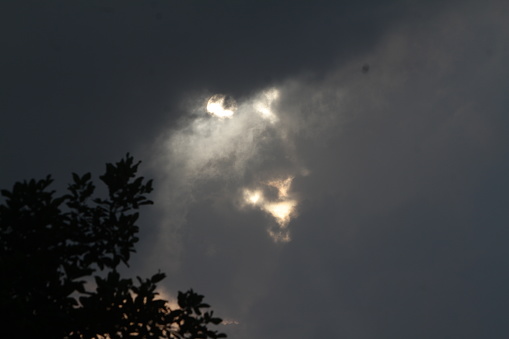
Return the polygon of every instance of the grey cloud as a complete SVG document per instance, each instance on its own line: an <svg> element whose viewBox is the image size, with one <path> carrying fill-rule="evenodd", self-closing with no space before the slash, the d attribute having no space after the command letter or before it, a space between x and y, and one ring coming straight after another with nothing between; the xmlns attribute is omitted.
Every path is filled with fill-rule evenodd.
<svg viewBox="0 0 509 339"><path fill-rule="evenodd" d="M191 269L202 260L211 260L206 272L214 279L202 282L204 288L227 282L228 289L217 287L225 295L219 303L224 312L240 322L231 332L241 336L267 338L325 336L364 338L414 337L419 338L460 336L470 338L486 336L503 337L506 333L496 322L501 319L507 299L500 287L509 277L499 270L507 265L507 252L502 240L490 239L489 234L507 236L505 211L507 182L502 174L507 165L506 70L499 68L507 56L506 23L491 9L470 5L441 13L420 27L408 23L387 32L371 52L358 56L370 64L370 72L364 73L360 62L346 62L324 77L300 76L276 85L283 93L277 109L285 129L285 138L298 161L309 170L310 175L295 179L293 189L302 196L298 218L291 223L292 241L284 246L271 244L258 226L267 221L259 214L235 209L227 197L231 192L207 200L189 211L191 234L200 234L201 243L195 244L196 237L185 240L183 259L195 280L201 275ZM217 250L207 252L208 245Z"/></svg>
<svg viewBox="0 0 509 339"><path fill-rule="evenodd" d="M508 136L507 100L508 70L507 5L502 1L381 2L300 4L251 2L201 5L193 1L175 3L155 1L145 6L78 7L62 2L47 2L0 11L1 21L11 28L0 33L3 38L0 129L1 181L4 188L14 180L53 172L60 181L72 171L100 170L130 149L142 160L147 176L156 177L156 208L147 212L133 269L143 275L161 268L170 274L164 289L170 293L191 287L203 294L219 315L239 322L225 327L232 338L301 338L306 337L397 338L506 337L507 268ZM259 210L241 207L242 188L287 172L295 176L291 191L299 199L298 216L289 224L292 242L275 244L266 233L272 218ZM253 139L245 138L244 129L254 121L244 118L216 124L203 110L204 99L222 92L247 105L262 89L277 87L282 95L275 108L281 128L253 129ZM169 227L168 233L160 234L160 226Z"/></svg>

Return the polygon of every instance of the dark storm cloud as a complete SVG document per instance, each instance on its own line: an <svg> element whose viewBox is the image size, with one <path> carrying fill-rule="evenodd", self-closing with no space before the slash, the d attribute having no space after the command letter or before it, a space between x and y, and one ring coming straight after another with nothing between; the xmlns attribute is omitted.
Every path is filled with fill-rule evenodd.
<svg viewBox="0 0 509 339"><path fill-rule="evenodd" d="M279 268L272 271L271 286L245 319L264 319L262 328L257 322L251 329L259 336L275 338L301 336L373 338L408 337L503 337L508 333L500 326L491 327L501 319L508 296L498 286L507 282L509 275L499 270L507 265L507 250L502 240L490 239L493 234L506 238L507 179L497 176L507 169L507 129L506 104L507 72L498 67L507 56L505 16L492 12L493 8L467 7L444 13L431 24L420 28L404 26L387 34L372 55L364 56L373 67L367 75L357 75L355 65L346 64L322 84L303 85L291 99L294 116L301 107L310 115L337 114L336 123L331 125L333 136L312 133L298 140L297 147L309 165L311 175L298 183L295 189L303 191L310 197L302 202L303 210L293 226L294 237L279 262Z"/></svg>
<svg viewBox="0 0 509 339"><path fill-rule="evenodd" d="M241 2L176 2L156 1L143 5L121 2L111 2L107 5L99 1L76 2L58 1L2 2L2 32L3 52L0 61L2 65L2 103L3 151L18 159L27 169L33 166L62 176L83 163L72 154L98 159L99 164L144 142L149 144L161 125L182 113L178 103L191 91L223 92L241 96L301 71L323 71L335 61L355 56L358 52L369 48L387 25L405 13L394 4L388 7L374 4L329 6L304 4ZM3 169L5 182L33 175L31 170L20 172L14 165ZM65 168L59 165L62 158L67 158L70 165Z"/></svg>
<svg viewBox="0 0 509 339"><path fill-rule="evenodd" d="M133 148L156 179L158 212L152 209L134 268L148 274L160 268L170 273L165 290L169 293L192 287L204 294L220 315L238 323L225 328L232 338L261 338L347 337L351 338L508 337L504 322L507 317L507 251L508 131L507 104L508 73L505 63L509 56L507 6L502 2L364 2L354 6L333 3L307 4L241 2L152 2L144 5L91 2L77 4L54 2L2 5L3 39L0 133L2 161L0 169L2 187L15 180L53 172L62 180L71 171L97 169ZM299 201L297 217L290 222L291 242L275 244L266 231L272 217L262 210L242 207L242 189L276 172L295 175L291 189ZM242 130L256 120L231 120L229 129L206 123L208 133L197 132L197 123L211 120L202 109L208 95L228 93L240 104L250 104L263 90L273 87L281 92L273 111L278 115L277 129L264 124L247 143Z"/></svg>
<svg viewBox="0 0 509 339"><path fill-rule="evenodd" d="M241 337L348 337L361 338L418 337L504 337L504 329L493 325L502 318L507 297L501 288L509 276L499 270L507 265L507 251L501 239L491 239L492 235L507 237L506 191L508 182L502 174L507 167L506 71L499 68L507 56L505 16L494 13L493 8L467 7L443 12L421 26L405 23L386 32L369 53L358 55L370 64L370 72L362 72L362 65L355 61L346 62L319 78L307 75L291 78L275 86L281 91L281 99L276 110L289 142L310 175L295 179L294 188L302 197L299 216L291 225L292 241L285 245L273 245L262 231L267 219L255 211L238 211L229 199L236 192L219 185L188 211L189 238L183 238L182 273L205 290L217 290L221 296L217 301L238 323L230 332ZM266 149L263 154L270 158L271 151Z"/></svg>

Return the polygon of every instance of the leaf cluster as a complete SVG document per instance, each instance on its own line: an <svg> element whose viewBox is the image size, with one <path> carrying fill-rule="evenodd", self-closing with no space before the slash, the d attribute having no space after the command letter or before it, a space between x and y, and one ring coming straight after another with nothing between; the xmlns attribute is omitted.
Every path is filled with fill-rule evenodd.
<svg viewBox="0 0 509 339"><path fill-rule="evenodd" d="M53 179L49 176L41 180L32 180L16 183L11 190L1 190L4 201L0 206L0 269L3 277L0 281L0 322L3 332L2 338L48 337L55 338L219 338L225 335L208 329L209 324L218 325L222 319L212 317L212 312L203 312L199 309L209 307L201 302L203 297L191 291L179 294L180 309L170 310L167 301L157 298L156 286L166 276L159 272L147 279L137 278L137 283L121 277L116 268L122 263L126 266L137 242L139 207L153 203L146 196L153 190L152 181L136 175L140 162L134 162L133 157L128 154L116 164L107 164L105 173L98 178L106 185L108 197L98 197L94 195L96 189L90 173L82 175L72 174L73 181L68 187L68 193L62 196L55 196L56 192L50 189ZM95 281L95 288L87 290L92 277Z"/></svg>

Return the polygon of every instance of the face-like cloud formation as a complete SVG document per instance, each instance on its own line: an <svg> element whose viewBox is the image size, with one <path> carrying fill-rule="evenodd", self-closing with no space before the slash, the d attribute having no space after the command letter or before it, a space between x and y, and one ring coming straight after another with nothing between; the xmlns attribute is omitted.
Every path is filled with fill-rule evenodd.
<svg viewBox="0 0 509 339"><path fill-rule="evenodd" d="M152 197L161 213L141 212L150 219L141 228L138 262L131 267L145 277L158 269L171 273L164 286L169 293L191 287L204 294L219 316L232 320L227 332L231 338L435 338L507 338L506 316L508 273L501 268L508 267L508 146L509 28L507 0L481 1L409 1L331 2L314 6L280 2L186 2L151 1L142 6L114 7L110 13L82 11L74 6L16 5L17 9L2 11L7 26L2 57L4 85L1 118L2 185L49 172L64 181L70 171L102 171L104 164L139 146L136 158L153 162L156 193ZM153 152L144 147L163 131ZM201 89L211 89L211 93L189 94Z"/></svg>
<svg viewBox="0 0 509 339"><path fill-rule="evenodd" d="M188 114L177 129L173 130L159 141L159 158L158 166L163 169L167 189L161 191L161 200L166 201L164 208L168 213L165 239L173 238L185 221L189 206L195 201L213 195L222 195L241 210L252 208L262 211L268 216L265 227L270 237L277 242L287 242L291 240L289 223L297 216L298 198L292 191L291 186L295 177L304 175L309 172L300 164L292 136L291 125L278 111L281 91L276 88L270 88L237 102L231 97L220 94L195 98L188 110Z"/></svg>

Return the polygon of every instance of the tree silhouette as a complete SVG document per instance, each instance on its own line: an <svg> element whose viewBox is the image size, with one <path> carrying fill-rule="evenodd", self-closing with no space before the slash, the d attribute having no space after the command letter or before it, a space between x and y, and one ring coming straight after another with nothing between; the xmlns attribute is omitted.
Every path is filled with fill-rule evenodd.
<svg viewBox="0 0 509 339"><path fill-rule="evenodd" d="M157 284L166 276L160 272L147 279L137 278L136 282L121 277L117 269L122 262L127 265L137 240L139 207L153 203L145 196L152 191L152 181L136 176L140 162L135 163L132 156L128 155L115 164L107 164L105 174L99 177L109 190L106 198L94 197L95 186L92 182L90 172L84 175L72 174L73 182L68 187L68 193L57 197L50 187L53 180L50 176L38 181L33 180L16 183L11 191L1 190L4 200L0 206L0 302L0 338L216 338L227 337L222 333L208 329L212 325L218 325L223 321L208 310L209 306L203 302L203 297L192 290L178 294L178 309L170 309L166 300L158 299ZM92 276L95 281L95 288L89 287Z"/></svg>

